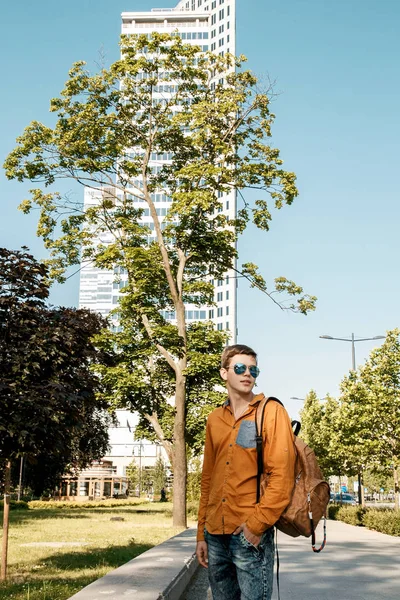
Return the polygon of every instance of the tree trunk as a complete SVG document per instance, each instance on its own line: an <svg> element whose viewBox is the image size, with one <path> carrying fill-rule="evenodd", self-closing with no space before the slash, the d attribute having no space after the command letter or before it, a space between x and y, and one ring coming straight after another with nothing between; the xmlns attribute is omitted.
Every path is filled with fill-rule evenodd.
<svg viewBox="0 0 400 600"><path fill-rule="evenodd" d="M399 475L397 466L394 466L393 471L394 484L395 500L395 510L399 510L400 508L400 504L399 499L400 501L399 495L400 497L399 479Z"/></svg>
<svg viewBox="0 0 400 600"><path fill-rule="evenodd" d="M359 505L363 507L365 506L364 492L363 481L362 472L362 468L360 465L358 473L358 497Z"/></svg>
<svg viewBox="0 0 400 600"><path fill-rule="evenodd" d="M5 582L7 574L7 563L8 541L9 518L10 502L10 491L11 469L11 462L7 460L5 469L4 492L4 503L3 526L2 554L1 557L1 571L0 580Z"/></svg>
<svg viewBox="0 0 400 600"><path fill-rule="evenodd" d="M18 495L17 500L19 501L21 500L22 492L23 476L24 462L24 458L22 455L20 458L20 471L19 476Z"/></svg>
<svg viewBox="0 0 400 600"><path fill-rule="evenodd" d="M186 461L185 422L185 407L186 385L186 378L180 373L176 376L175 401L174 438L173 475L174 476L173 487L173 526L187 527L186 508L186 480L187 476Z"/></svg>
<svg viewBox="0 0 400 600"><path fill-rule="evenodd" d="M159 423L156 412L151 414L145 413L144 416L152 426L154 431L163 447L166 452L170 465L173 465L173 457L174 453L173 448L173 444L169 441L165 439L163 431Z"/></svg>

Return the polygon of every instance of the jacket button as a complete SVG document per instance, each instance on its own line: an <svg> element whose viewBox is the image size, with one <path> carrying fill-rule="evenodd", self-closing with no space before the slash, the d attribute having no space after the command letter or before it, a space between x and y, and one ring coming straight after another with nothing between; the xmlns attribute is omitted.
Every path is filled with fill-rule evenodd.
<svg viewBox="0 0 400 600"><path fill-rule="evenodd" d="M222 502L225 502L225 498L224 499L223 497Z"/></svg>
<svg viewBox="0 0 400 600"><path fill-rule="evenodd" d="M227 461L226 464L229 465L229 461Z"/></svg>

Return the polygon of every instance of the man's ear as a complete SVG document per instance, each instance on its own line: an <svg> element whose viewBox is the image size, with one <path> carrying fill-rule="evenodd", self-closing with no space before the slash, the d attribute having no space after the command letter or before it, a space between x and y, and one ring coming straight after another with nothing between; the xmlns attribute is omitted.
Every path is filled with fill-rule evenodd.
<svg viewBox="0 0 400 600"><path fill-rule="evenodd" d="M227 369L223 368L220 369L220 374L221 378L225 381L227 380Z"/></svg>

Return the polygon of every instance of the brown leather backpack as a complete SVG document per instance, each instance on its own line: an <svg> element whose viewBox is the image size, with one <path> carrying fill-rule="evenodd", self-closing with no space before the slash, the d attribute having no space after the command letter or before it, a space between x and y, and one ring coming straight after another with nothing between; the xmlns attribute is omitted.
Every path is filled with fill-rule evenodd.
<svg viewBox="0 0 400 600"><path fill-rule="evenodd" d="M324 480L313 450L297 437L300 429L300 423L295 420L292 424L295 428L294 444L296 453L295 472L295 483L291 500L279 519L274 526L284 533L292 537L304 536L311 537L312 548L314 552L319 552L324 548L326 541L326 509L330 499L330 488L328 483ZM263 444L262 431L265 410L269 401L274 401L284 405L276 398L270 397L262 399L256 410L256 436L258 471L257 480L257 502L268 486L268 474L264 474L262 448ZM315 529L322 517L324 518L324 539L319 549L315 547Z"/></svg>

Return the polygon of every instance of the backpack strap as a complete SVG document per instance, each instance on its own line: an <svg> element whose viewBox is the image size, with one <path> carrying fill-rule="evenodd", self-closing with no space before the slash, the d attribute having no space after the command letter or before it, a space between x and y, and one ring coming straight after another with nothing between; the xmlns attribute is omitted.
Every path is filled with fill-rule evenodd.
<svg viewBox="0 0 400 600"><path fill-rule="evenodd" d="M291 423L292 429L293 427L293 432L295 436L298 436L299 433L301 428L301 424L300 421L294 420L292 420Z"/></svg>
<svg viewBox="0 0 400 600"><path fill-rule="evenodd" d="M264 397L260 402L256 409L255 419L256 431L256 439L257 461L257 497L256 502L258 503L260 499L260 487L261 477L263 470L263 455L262 448L263 450L262 428L263 426L265 409L268 402L272 400L277 402L283 406L282 402L278 399L274 397L270 397L266 398Z"/></svg>
<svg viewBox="0 0 400 600"><path fill-rule="evenodd" d="M277 402L284 407L283 403L275 397L270 397L266 398L264 397L257 406L255 415L256 435L257 466L257 497L256 502L258 503L260 499L260 490L261 476L263 472L263 447L262 430L266 406L270 400ZM291 423L295 437L299 434L301 427L301 423L294 419Z"/></svg>

